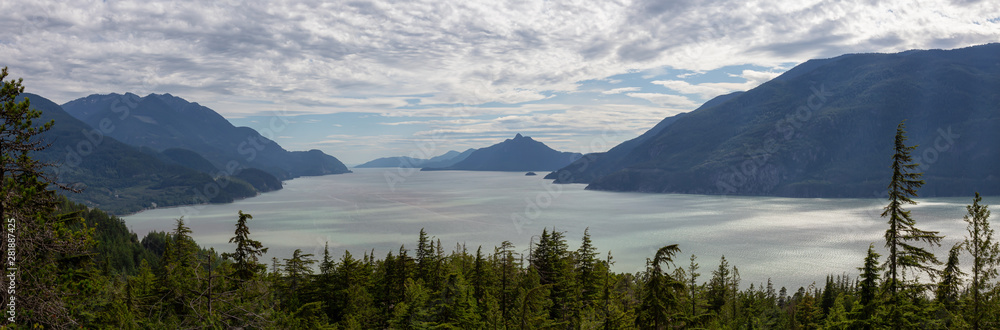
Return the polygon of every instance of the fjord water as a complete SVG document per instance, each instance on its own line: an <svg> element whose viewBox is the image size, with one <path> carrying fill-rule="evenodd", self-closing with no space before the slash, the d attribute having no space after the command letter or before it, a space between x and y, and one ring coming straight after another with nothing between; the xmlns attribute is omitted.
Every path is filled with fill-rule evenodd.
<svg viewBox="0 0 1000 330"><path fill-rule="evenodd" d="M348 249L356 258L373 249L379 259L403 245L413 250L421 227L440 240L446 251L454 250L457 243L464 243L471 254L481 245L485 254L505 240L513 242L519 251L526 254L531 240L536 242L544 227L565 232L570 248L576 250L586 227L603 259L610 249L616 272L636 272L644 269L645 263L663 245L678 244L683 252L675 259L677 266L686 266L691 253L697 255L702 280L708 280L722 256L739 269L743 285L766 283L771 277L776 287L785 286L794 289L815 282L820 286L827 274L846 274L854 278L870 242L880 249L884 243L885 219L879 217L885 199L820 199L624 193L585 191L583 185L554 185L548 180L518 172L428 171L393 169L355 169L353 174L304 177L285 182L284 189L228 204L190 206L149 210L125 217L126 223L141 236L150 231L170 231L179 217L183 216L199 244L224 252L235 248L227 241L233 236L238 210L252 214L251 236L271 249L263 260L289 258L296 247L320 259L326 242L337 259ZM932 249L943 260L949 247L965 236L965 224L961 219L973 197L963 198L928 198L909 208L921 229L938 231L947 236L942 246ZM998 205L998 197L984 197L984 204Z"/></svg>

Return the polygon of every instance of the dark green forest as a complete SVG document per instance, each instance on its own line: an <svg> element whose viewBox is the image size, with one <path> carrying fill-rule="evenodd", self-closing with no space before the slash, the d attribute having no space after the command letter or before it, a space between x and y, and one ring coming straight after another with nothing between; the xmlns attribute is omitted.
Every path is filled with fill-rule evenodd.
<svg viewBox="0 0 1000 330"><path fill-rule="evenodd" d="M176 219L173 231L153 232L141 237L129 231L122 219L58 196L56 190L72 190L45 176L44 165L28 155L47 146L38 139L52 124L31 124L41 113L15 97L24 90L19 81L4 81L0 101L3 111L3 209L8 253L4 295L4 328L104 328L127 329L165 328L370 329L656 329L679 328L734 329L988 329L1000 327L1000 287L997 282L999 247L989 222L990 212L977 193L970 191L971 203L963 216L968 230L964 242L950 248L947 260L939 260L927 249L941 245L939 233L921 230L907 209L924 183L910 154L915 147L907 144L903 122L896 129L893 153L884 156L893 173L887 178L889 195L882 215L886 222L885 241L857 247L869 251L857 268L819 279L808 287L788 288L772 283L743 283L737 265L697 259L696 252L667 242L647 259L646 271L635 273L612 272L614 256L593 245L588 232L584 231L580 246L568 246L566 233L546 228L527 253L507 242L495 247L446 245L424 231L415 234L415 244L378 257L371 252L314 255L298 250L282 259L260 260L268 248L254 238L253 221L267 221L242 212L233 215L233 235L226 251L201 248L183 219Z"/></svg>

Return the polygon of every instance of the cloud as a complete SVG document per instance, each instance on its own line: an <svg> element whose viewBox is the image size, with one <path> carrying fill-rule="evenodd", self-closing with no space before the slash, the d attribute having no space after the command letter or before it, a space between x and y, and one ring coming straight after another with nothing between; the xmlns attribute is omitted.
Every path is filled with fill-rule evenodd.
<svg viewBox="0 0 1000 330"><path fill-rule="evenodd" d="M606 95L614 94L619 94L627 92L636 92L642 89L638 87L625 87L621 88L617 88L601 92Z"/></svg>
<svg viewBox="0 0 1000 330"><path fill-rule="evenodd" d="M743 70L741 74L730 74L730 76L746 79L743 83L704 83L692 84L686 81L680 80L664 80L652 81L651 83L663 86L671 90L684 94L696 94L705 99L709 99L721 95L730 93L736 91L744 91L749 90L778 76L781 73L770 71Z"/></svg>
<svg viewBox="0 0 1000 330"><path fill-rule="evenodd" d="M67 6L55 1L5 2L0 5L8 32L0 38L0 54L16 74L28 78L28 86L60 103L95 92L169 92L205 103L223 112L242 112L241 108L214 106L235 99L273 100L294 107L321 107L333 113L348 107L392 109L403 101L392 98L403 95L430 95L436 102L469 104L530 102L547 98L546 92L573 91L579 81L601 79L625 72L669 67L697 71L750 63L766 67L848 52L888 52L912 48L953 47L997 41L1000 34L996 20L1000 3L983 1L953 5L949 0L933 0L916 7L904 1L869 2L795 1L753 3L731 0L709 2L612 1L485 3L450 0L402 1L314 3L306 1L277 2L91 1ZM344 98L369 98L369 102L344 102Z"/></svg>
<svg viewBox="0 0 1000 330"><path fill-rule="evenodd" d="M655 104L666 107L685 108L692 110L699 104L686 97L678 95L654 93L627 93L626 95L630 97L645 99Z"/></svg>
<svg viewBox="0 0 1000 330"><path fill-rule="evenodd" d="M215 109L228 118L357 112L396 118L472 119L481 121L428 123L435 131L495 133L518 127L566 133L573 129L594 131L584 120L630 122L606 125L636 131L639 123L652 126L658 116L694 109L699 101L736 90L748 90L785 70L780 65L855 52L893 52L918 48L953 48L1000 41L1000 1L927 0L916 6L907 1L837 1L831 0L750 2L734 0L538 1L491 2L454 0L282 1L79 1L70 5L54 0L0 1L5 33L0 34L0 56L14 77L24 77L27 89L60 103L95 93L170 93ZM742 65L773 70L734 72L740 79L716 79L700 73ZM315 143L356 143L350 138L333 138ZM383 125L405 131L416 124ZM622 75L642 72L641 78L623 80ZM600 82L581 92L582 82ZM413 132L401 133L399 139L414 138ZM565 111L562 116L542 111Z"/></svg>

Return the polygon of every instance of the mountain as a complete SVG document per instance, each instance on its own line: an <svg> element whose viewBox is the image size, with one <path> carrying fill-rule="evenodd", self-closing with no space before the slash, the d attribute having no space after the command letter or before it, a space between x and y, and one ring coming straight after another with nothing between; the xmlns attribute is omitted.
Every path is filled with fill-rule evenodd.
<svg viewBox="0 0 1000 330"><path fill-rule="evenodd" d="M490 171L551 171L566 166L583 155L578 153L560 152L552 149L542 143L518 134L512 139L508 139L492 146L473 151L467 158L450 166L437 168L425 167L424 170L467 170Z"/></svg>
<svg viewBox="0 0 1000 330"><path fill-rule="evenodd" d="M169 148L159 152L151 148L145 147L140 147L140 150L158 157L162 160L196 170L208 174L213 175L220 171L213 164L199 154L190 150L179 148Z"/></svg>
<svg viewBox="0 0 1000 330"><path fill-rule="evenodd" d="M377 168L394 167L411 168L434 167L447 167L467 158L475 149L469 149L460 153L457 151L452 150L442 155L427 159L423 159L403 156L399 157L389 157L379 158L354 167L357 168Z"/></svg>
<svg viewBox="0 0 1000 330"><path fill-rule="evenodd" d="M198 153L186 149L176 148L170 148L160 152L148 147L139 147L139 150L156 157L166 162L186 167L192 169L214 176L224 177L230 174L217 168ZM255 168L243 168L231 174L231 176L245 181L251 185L259 192L266 192L278 190L283 188L281 181L271 174Z"/></svg>
<svg viewBox="0 0 1000 330"><path fill-rule="evenodd" d="M169 94L152 94L142 97L129 93L124 94L93 95L68 102L62 106L71 115L94 127L105 125L109 128L109 136L131 145L151 148L158 151L176 148L191 150L206 158L215 167L232 173L241 168L259 168L280 179L351 172L339 160L318 150L302 151L288 151L253 129L246 127L235 127L214 110ZM270 134L278 134L287 125L279 118L275 118L270 125L276 132L266 132Z"/></svg>
<svg viewBox="0 0 1000 330"><path fill-rule="evenodd" d="M281 181L269 173L255 168L245 168L234 174L233 177L234 177L247 182L260 192L268 192L282 189L283 187Z"/></svg>
<svg viewBox="0 0 1000 330"><path fill-rule="evenodd" d="M614 147L607 152L587 154L571 164L563 168L545 175L545 179L552 179L556 183L588 183L600 177L620 170L631 164L627 162L628 159L624 157L642 143L654 136L686 114L681 113L664 119L648 131L636 138L624 142ZM718 96L703 104L700 108L711 107L729 100L744 92L735 92L729 94Z"/></svg>
<svg viewBox="0 0 1000 330"><path fill-rule="evenodd" d="M36 120L36 124L54 121L53 128L40 136L49 147L31 154L38 160L59 165L49 170L59 182L83 191L79 193L60 191L72 200L116 214L124 214L155 206L159 207L208 202L230 202L235 199L254 196L258 193L251 185L241 179L215 180L211 175L168 162L123 143L69 115L58 105L38 95L24 93L18 99L28 98L32 108L42 112L41 120Z"/></svg>
<svg viewBox="0 0 1000 330"><path fill-rule="evenodd" d="M890 166L896 125L905 119L910 145L918 145L913 154L926 183L919 191L920 196L971 196L976 190L986 195L1000 193L1000 111L1000 43L953 50L918 50L892 54L850 54L828 59L808 61L749 91L690 112L625 153L609 160L624 165L610 173L597 175L586 189L619 191L790 196L799 197L874 197L884 192L891 176Z"/></svg>
<svg viewBox="0 0 1000 330"><path fill-rule="evenodd" d="M422 159L403 156L398 157L387 157L379 158L353 167L356 168L393 168L397 167L404 168L417 168L422 167L422 164L426 162L426 159Z"/></svg>
<svg viewBox="0 0 1000 330"><path fill-rule="evenodd" d="M423 163L422 167L440 168L449 167L455 164L468 158L471 154L478 149L470 148L462 152L458 152L453 150L448 152L443 155L432 158Z"/></svg>

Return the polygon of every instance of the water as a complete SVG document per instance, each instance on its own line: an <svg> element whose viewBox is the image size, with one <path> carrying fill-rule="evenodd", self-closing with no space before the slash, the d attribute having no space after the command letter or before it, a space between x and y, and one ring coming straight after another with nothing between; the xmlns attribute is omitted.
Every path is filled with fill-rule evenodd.
<svg viewBox="0 0 1000 330"><path fill-rule="evenodd" d="M380 258L404 245L414 249L421 228L439 239L449 252L462 242L472 254L480 244L487 253L506 239L524 253L545 227L565 231L570 247L576 250L587 227L602 258L611 250L616 272L634 272L644 269L645 262L662 245L678 244L683 252L676 258L677 266L686 266L691 253L697 255L703 280L707 280L723 256L740 271L744 286L773 279L775 285L794 289L815 282L820 286L828 274L846 274L855 277L870 243L881 249L886 220L878 216L886 202L882 199L809 199L597 192L583 190L584 185L554 185L538 176L526 176L522 173L454 171L421 172L404 169L356 169L353 174L298 178L286 182L285 189L229 204L193 206L150 210L126 217L126 223L140 236L150 231L171 231L177 218L183 216L199 244L224 252L235 248L227 241L233 236L238 209L255 217L249 224L252 237L271 249L263 260L289 258L296 247L320 257L326 242L337 258L347 249L356 257L373 249ZM920 204L910 207L920 229L938 231L947 236L942 246L932 249L943 260L950 246L965 236L964 207L972 201L971 197L919 199ZM985 204L997 205L1000 197L985 197Z"/></svg>

